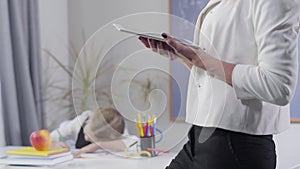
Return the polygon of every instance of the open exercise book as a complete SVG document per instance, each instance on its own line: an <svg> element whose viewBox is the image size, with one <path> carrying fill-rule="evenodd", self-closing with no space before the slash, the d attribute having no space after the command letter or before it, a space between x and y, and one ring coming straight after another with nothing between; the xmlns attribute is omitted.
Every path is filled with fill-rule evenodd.
<svg viewBox="0 0 300 169"><path fill-rule="evenodd" d="M72 160L73 159L73 155L72 154L69 150L65 148L55 149L51 149L47 151L38 151L36 150L32 147L23 147L25 148L21 148L14 150L7 151L5 157L0 158L0 164L13 165L35 166L51 166L55 165Z"/></svg>

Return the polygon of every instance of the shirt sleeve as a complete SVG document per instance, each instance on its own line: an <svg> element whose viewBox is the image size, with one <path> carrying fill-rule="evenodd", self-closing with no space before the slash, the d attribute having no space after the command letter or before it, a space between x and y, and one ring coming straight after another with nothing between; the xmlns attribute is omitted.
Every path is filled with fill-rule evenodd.
<svg viewBox="0 0 300 169"><path fill-rule="evenodd" d="M76 140L78 133L82 125L92 112L90 111L86 111L71 120L61 124L58 128L51 132L51 138L53 141L57 141Z"/></svg>
<svg viewBox="0 0 300 169"><path fill-rule="evenodd" d="M300 19L299 13L300 9L298 0L252 0L250 9L251 9L254 33L257 45L258 61L258 65L248 65L238 64L234 69L232 75L232 82L237 98L242 99L257 99L278 105L284 105L288 104L292 97L295 90L298 73L298 38Z"/></svg>

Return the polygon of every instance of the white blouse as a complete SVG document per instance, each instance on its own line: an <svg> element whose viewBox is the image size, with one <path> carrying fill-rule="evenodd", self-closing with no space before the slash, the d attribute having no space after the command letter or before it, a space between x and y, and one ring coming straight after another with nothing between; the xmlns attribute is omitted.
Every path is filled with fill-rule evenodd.
<svg viewBox="0 0 300 169"><path fill-rule="evenodd" d="M290 119L289 102L293 96L296 86L298 67L298 45L297 41L300 27L299 0L211 0L199 15L194 36L194 42L212 56L228 62L237 64L233 71L232 78L233 87L218 78L195 66L192 67L189 82L187 101L187 110L186 122L196 125L210 127L215 127L252 134L275 134L287 129L290 123Z"/></svg>

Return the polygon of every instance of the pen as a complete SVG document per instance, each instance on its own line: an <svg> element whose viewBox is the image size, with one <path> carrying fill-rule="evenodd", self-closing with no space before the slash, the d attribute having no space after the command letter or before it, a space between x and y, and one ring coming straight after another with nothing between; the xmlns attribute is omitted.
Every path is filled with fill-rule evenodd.
<svg viewBox="0 0 300 169"><path fill-rule="evenodd" d="M142 124L140 121L138 124L139 125L140 135L142 137L144 137L144 133L143 129Z"/></svg>
<svg viewBox="0 0 300 169"><path fill-rule="evenodd" d="M151 136L151 123L150 116L148 116L147 129L147 136Z"/></svg>
<svg viewBox="0 0 300 169"><path fill-rule="evenodd" d="M154 114L154 116L153 129L153 134L155 137L156 133L156 118Z"/></svg>
<svg viewBox="0 0 300 169"><path fill-rule="evenodd" d="M144 137L143 126L142 127L141 116L139 112L138 116L138 120L137 124L139 132L141 137Z"/></svg>
<svg viewBox="0 0 300 169"><path fill-rule="evenodd" d="M148 123L147 128L147 136L151 136L150 131L150 125Z"/></svg>
<svg viewBox="0 0 300 169"><path fill-rule="evenodd" d="M138 122L141 122L141 115L142 114L138 113Z"/></svg>
<svg viewBox="0 0 300 169"><path fill-rule="evenodd" d="M146 123L143 127L144 133L145 135L143 136L147 136L147 132L148 124Z"/></svg>
<svg viewBox="0 0 300 169"><path fill-rule="evenodd" d="M137 141L136 141L129 146L127 147L130 148L139 142Z"/></svg>

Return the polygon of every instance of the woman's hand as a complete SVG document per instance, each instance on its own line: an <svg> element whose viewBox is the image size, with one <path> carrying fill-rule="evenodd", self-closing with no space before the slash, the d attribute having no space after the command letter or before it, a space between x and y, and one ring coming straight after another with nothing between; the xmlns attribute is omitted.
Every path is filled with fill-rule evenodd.
<svg viewBox="0 0 300 169"><path fill-rule="evenodd" d="M165 56L170 59L173 60L177 57L173 48L170 47L167 43L153 39L149 39L144 37L139 37L139 39L145 46L146 47L152 49L152 51L153 51L160 54L160 55Z"/></svg>
<svg viewBox="0 0 300 169"><path fill-rule="evenodd" d="M182 44L167 34L163 33L162 35L166 41L161 41L139 37L142 42L147 48L151 48L153 51L169 58L172 60L177 58L182 60L190 69L192 65L194 65L208 72L212 75L218 77L226 82L231 85L232 83L232 72L235 66L235 64L230 63L222 61L209 55L200 48L196 49Z"/></svg>
<svg viewBox="0 0 300 169"><path fill-rule="evenodd" d="M165 39L165 41L161 41L152 39L150 39L143 37L139 37L140 41L145 45L145 47L149 48L153 51L172 60L177 59L181 60L182 61L190 68L194 63L192 62L198 62L197 64L201 65L201 68L205 68L204 67L201 61L200 56L205 52L201 49L195 49L191 47L182 44L170 36L166 35L168 34L163 33L162 35Z"/></svg>
<svg viewBox="0 0 300 169"><path fill-rule="evenodd" d="M168 34L163 33L162 35L165 39L165 42L173 49L175 54L178 58L185 59L191 62L192 64L197 66L203 69L205 69L204 62L204 57L207 57L206 53L200 48L195 49L195 48L182 44L170 36L166 35Z"/></svg>

